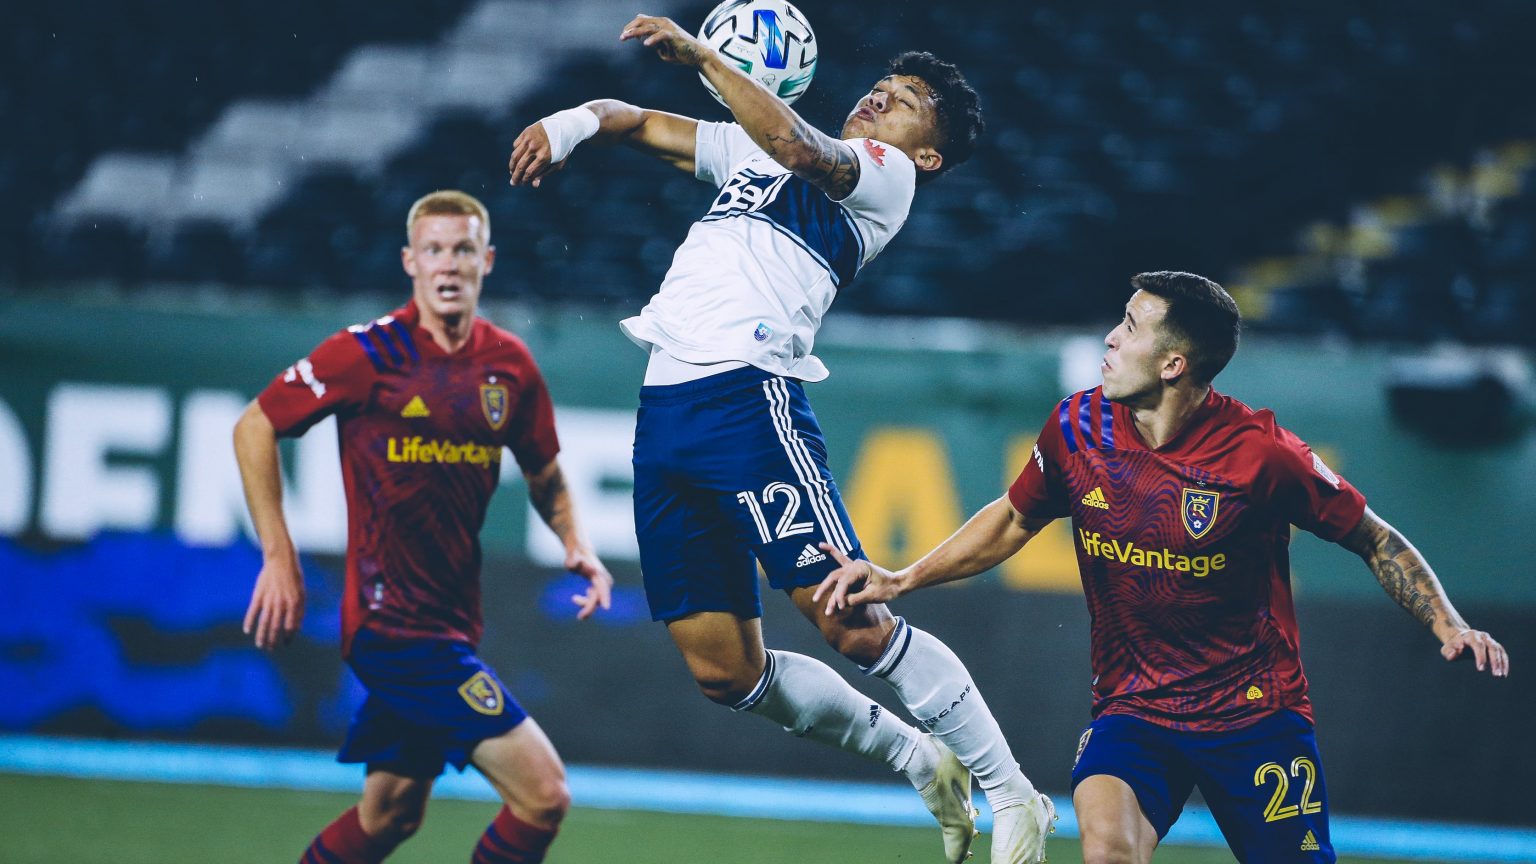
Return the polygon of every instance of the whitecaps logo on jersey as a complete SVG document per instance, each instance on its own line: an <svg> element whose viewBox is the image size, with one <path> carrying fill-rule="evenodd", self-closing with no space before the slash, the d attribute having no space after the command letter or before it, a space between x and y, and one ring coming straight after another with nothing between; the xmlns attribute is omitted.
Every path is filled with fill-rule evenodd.
<svg viewBox="0 0 1536 864"><path fill-rule="evenodd" d="M712 222L741 217L752 218L768 224L789 238L830 274L834 286L841 287L853 279L864 261L864 242L847 210L808 181L789 173L769 175L751 170L742 170L733 175L723 187L702 222Z"/></svg>
<svg viewBox="0 0 1536 864"><path fill-rule="evenodd" d="M772 335L772 329L764 323L759 322L753 332L753 339L759 342L764 342Z"/></svg>

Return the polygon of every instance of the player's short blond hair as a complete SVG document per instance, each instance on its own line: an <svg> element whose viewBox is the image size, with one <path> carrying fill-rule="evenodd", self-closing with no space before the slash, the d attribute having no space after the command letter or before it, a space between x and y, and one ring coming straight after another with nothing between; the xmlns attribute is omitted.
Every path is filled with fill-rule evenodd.
<svg viewBox="0 0 1536 864"><path fill-rule="evenodd" d="M418 199L409 209L406 221L408 244L415 224L421 218L427 216L472 216L479 218L482 228L482 238L489 243L490 229L490 221L488 211L482 202L473 196L458 190L436 190Z"/></svg>

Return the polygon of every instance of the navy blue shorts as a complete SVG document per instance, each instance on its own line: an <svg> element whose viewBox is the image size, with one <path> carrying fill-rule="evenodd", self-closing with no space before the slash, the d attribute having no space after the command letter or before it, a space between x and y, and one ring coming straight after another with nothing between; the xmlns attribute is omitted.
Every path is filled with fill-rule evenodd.
<svg viewBox="0 0 1536 864"><path fill-rule="evenodd" d="M1133 717L1118 715L1099 716L1083 734L1072 775L1073 789L1089 775L1117 776L1132 788L1147 819L1162 839L1177 819L1193 788L1198 786L1232 851L1240 862L1334 862L1336 858L1329 837L1327 793L1312 725L1293 711L1280 711L1242 729L1224 732L1186 732L1173 730Z"/></svg>
<svg viewBox="0 0 1536 864"><path fill-rule="evenodd" d="M653 620L671 620L700 611L725 611L744 619L762 616L755 562L761 563L771 587L784 589L817 584L838 564L817 546L824 541L859 559L864 556L827 465L825 442L800 383L749 366L683 384L642 387L634 447L635 517L644 582Z"/></svg>
<svg viewBox="0 0 1536 864"><path fill-rule="evenodd" d="M337 760L344 763L365 763L386 768L408 776L438 776L448 763L463 771L474 748L480 741L499 736L521 723L528 715L507 692L493 670L476 656L472 647L460 641L425 639L390 639L363 629L353 640L348 663L367 691L367 698L353 719Z"/></svg>

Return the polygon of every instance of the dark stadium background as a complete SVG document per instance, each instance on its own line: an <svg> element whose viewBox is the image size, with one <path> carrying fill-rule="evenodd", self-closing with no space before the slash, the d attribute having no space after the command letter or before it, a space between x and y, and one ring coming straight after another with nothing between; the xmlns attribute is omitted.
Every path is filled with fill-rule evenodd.
<svg viewBox="0 0 1536 864"><path fill-rule="evenodd" d="M946 447L961 517L1000 492L1014 436L1033 434L1120 308L1133 272L1194 270L1225 283L1249 317L1248 339L1223 384L1317 442L1429 556L1465 615L1511 648L1515 677L1498 684L1438 661L1432 643L1347 554L1304 537L1296 540L1301 627L1336 811L1355 814L1535 827L1526 790L1536 757L1528 727L1536 696L1521 669L1536 647L1536 483L1532 349L1536 342L1536 5L1519 0L1476 3L1045 3L802 3L822 45L816 81L796 109L830 131L896 51L918 46L958 61L982 95L989 126L974 160L921 192L902 234L838 301L823 335L833 376L816 399L844 485L874 477L883 433L914 428ZM279 0L36 4L8 12L0 46L0 482L1 734L332 747L356 694L335 652L336 549L313 549L311 621L297 647L269 659L243 647L237 623L258 564L247 539L189 536L189 495L228 468L197 418L218 418L331 330L387 311L406 297L397 258L406 206L431 188L461 187L488 202L500 257L487 289L487 314L529 338L571 423L567 453L620 434L644 360L613 327L652 292L708 194L697 182L630 153L579 149L571 169L536 191L507 189L504 168L513 138L540 115L606 96L710 119L726 117L692 76L615 37L636 8L616 2ZM606 552L629 603L607 624L577 630L542 602L560 584L525 529L521 487L504 490L487 530L488 652L574 762L883 780L874 769L729 716L697 697L660 629L644 621L634 561ZM968 660L1031 774L1060 792L1086 712L1086 618L1069 580L1018 572L912 601L899 609L943 636ZM100 472L70 473L92 441L75 427L98 404L129 426L163 410L166 422L102 448ZM62 478L119 471L147 476L157 496L132 516L135 492L71 486ZM821 654L810 633L777 599L769 603L770 642ZM892 554L922 551L904 514L890 512ZM672 3L646 9L697 22L710 3ZM622 459L600 479L623 493Z"/></svg>

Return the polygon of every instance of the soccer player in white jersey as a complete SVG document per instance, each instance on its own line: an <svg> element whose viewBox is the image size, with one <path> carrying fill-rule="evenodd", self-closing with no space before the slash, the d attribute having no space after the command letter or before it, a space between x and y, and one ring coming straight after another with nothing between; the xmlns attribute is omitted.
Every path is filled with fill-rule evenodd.
<svg viewBox="0 0 1536 864"><path fill-rule="evenodd" d="M840 137L827 136L665 17L637 16L619 36L655 48L664 61L697 68L722 95L737 123L711 123L604 99L556 113L528 127L517 137L509 164L512 185L540 185L586 139L626 144L713 184L719 193L677 252L659 291L622 330L650 354L638 415L634 454L636 519L646 591L654 619L664 621L702 691L710 700L767 718L792 732L885 762L911 780L942 826L947 860L964 861L975 834L969 772L980 783L994 812L993 862L1041 862L1053 806L1024 776L963 663L942 642L876 605L823 614L811 599L818 583L837 563L817 547L823 541L858 559L864 557L829 471L822 437L801 385L829 375L811 351L818 326L838 290L885 246L906 220L915 188L969 157L982 126L977 96L954 66L925 53L903 53L848 114ZM764 647L755 561L839 652L893 687L923 731L894 717L814 658Z"/></svg>

